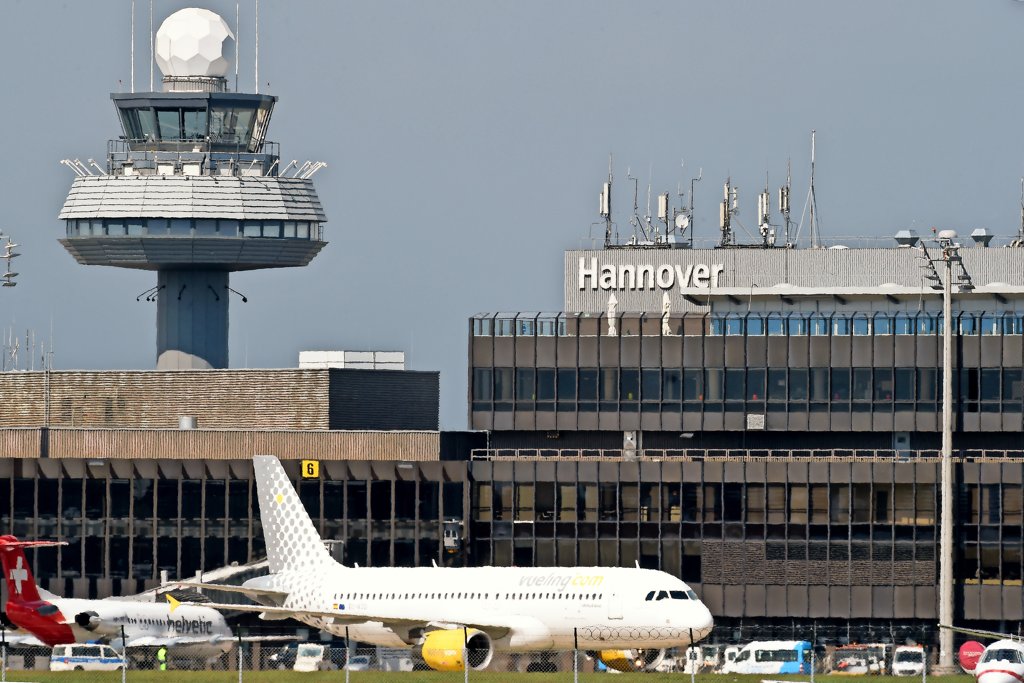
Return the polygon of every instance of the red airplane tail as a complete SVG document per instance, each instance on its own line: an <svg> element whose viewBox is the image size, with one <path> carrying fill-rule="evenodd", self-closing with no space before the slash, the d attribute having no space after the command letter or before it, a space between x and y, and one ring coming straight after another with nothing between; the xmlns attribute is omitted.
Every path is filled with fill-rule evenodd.
<svg viewBox="0 0 1024 683"><path fill-rule="evenodd" d="M41 600L31 568L24 553L24 548L56 546L65 543L53 541L19 541L15 536L5 535L0 537L0 558L8 590L9 601L14 603L31 602L36 602Z"/></svg>

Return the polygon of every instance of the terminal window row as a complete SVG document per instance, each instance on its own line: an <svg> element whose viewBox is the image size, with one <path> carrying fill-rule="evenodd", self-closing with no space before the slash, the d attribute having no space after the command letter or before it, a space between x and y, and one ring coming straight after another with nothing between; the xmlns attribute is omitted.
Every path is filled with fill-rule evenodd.
<svg viewBox="0 0 1024 683"><path fill-rule="evenodd" d="M942 315L926 313L891 313L840 315L796 313L751 313L746 315L716 314L668 317L669 336L850 336L923 335L941 334L943 330ZM541 337L610 336L609 318L604 314L594 316L561 314L553 317L541 317L530 315L507 317L477 316L472 321L472 332L474 337ZM1024 335L1024 316L1018 313L996 314L961 312L956 315L956 331L962 336L975 336ZM625 336L663 336L663 318L657 315L645 316L622 314L615 316L615 334Z"/></svg>
<svg viewBox="0 0 1024 683"><path fill-rule="evenodd" d="M739 522L759 524L833 525L868 524L914 526L930 526L935 524L936 492L934 485L864 483L857 484L667 483L600 482L586 483L493 481L473 483L473 519L480 521L536 522L547 521L693 522L698 523ZM1001 503L992 523L1013 526L1021 524L1021 486L1006 485L1004 491L996 493Z"/></svg>
<svg viewBox="0 0 1024 683"><path fill-rule="evenodd" d="M318 222L301 221L162 218L94 219L66 219L66 233L68 238L83 237L148 237L156 236L167 237L227 237L309 239L317 241L322 240L322 224Z"/></svg>
<svg viewBox="0 0 1024 683"><path fill-rule="evenodd" d="M580 410L594 410L585 406L598 402L744 402L818 402L841 401L890 403L894 402L936 401L941 395L942 376L937 368L714 368L692 369L668 368L495 368L473 369L472 394L476 409L487 409L486 404L493 401L511 409L511 401L536 403L538 410L554 410L554 403L580 404ZM955 374L954 395L964 402L979 402L997 404L1001 401L1019 404L1024 398L1024 370L1011 368L960 368Z"/></svg>

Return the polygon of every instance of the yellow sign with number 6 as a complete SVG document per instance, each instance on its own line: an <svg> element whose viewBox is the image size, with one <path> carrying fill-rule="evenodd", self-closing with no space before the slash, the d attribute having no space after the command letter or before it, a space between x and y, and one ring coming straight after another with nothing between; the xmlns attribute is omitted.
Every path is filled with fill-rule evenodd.
<svg viewBox="0 0 1024 683"><path fill-rule="evenodd" d="M302 477L308 479L319 478L319 462L314 460L301 460L301 467Z"/></svg>

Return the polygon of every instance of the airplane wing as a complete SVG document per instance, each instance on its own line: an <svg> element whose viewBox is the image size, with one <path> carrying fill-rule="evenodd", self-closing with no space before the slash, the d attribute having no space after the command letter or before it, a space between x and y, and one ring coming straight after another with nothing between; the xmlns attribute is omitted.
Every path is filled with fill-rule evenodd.
<svg viewBox="0 0 1024 683"><path fill-rule="evenodd" d="M278 591L269 589L251 588L235 585L213 584L197 582L175 582L172 584L166 584L175 586L218 591L251 595L264 596L274 598L285 599L289 594L285 591ZM207 604L205 603L194 603L197 604Z"/></svg>
<svg viewBox="0 0 1024 683"><path fill-rule="evenodd" d="M951 625L939 624L940 629L945 629L964 634L984 639L999 640L1011 640L1022 641L1024 639L1021 635L974 629L970 629Z"/></svg>
<svg viewBox="0 0 1024 683"><path fill-rule="evenodd" d="M224 610L232 610L259 614L262 619L274 620L312 618L327 620L333 620L336 624L359 623L370 621L379 622L390 627L432 626L441 629L448 629L468 627L485 631L494 638L501 638L516 626L511 623L487 620L475 620L465 623L443 623L420 619L399 618L369 613L358 613L336 610L315 610L255 605L244 605L213 603L191 603L183 602L180 604L194 604Z"/></svg>

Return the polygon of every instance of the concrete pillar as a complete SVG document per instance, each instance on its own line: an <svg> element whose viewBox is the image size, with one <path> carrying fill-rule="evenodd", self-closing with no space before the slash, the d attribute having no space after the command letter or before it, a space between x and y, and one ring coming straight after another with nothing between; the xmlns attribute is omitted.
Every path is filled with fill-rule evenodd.
<svg viewBox="0 0 1024 683"><path fill-rule="evenodd" d="M228 367L228 294L229 272L208 270L160 270L158 275L157 320L157 369L211 369Z"/></svg>

